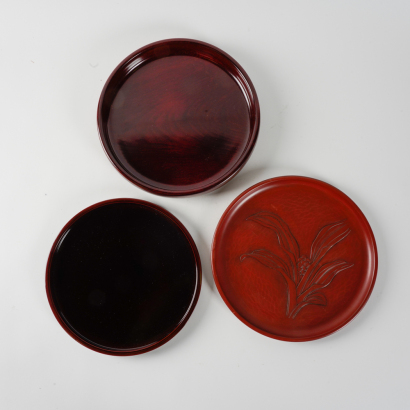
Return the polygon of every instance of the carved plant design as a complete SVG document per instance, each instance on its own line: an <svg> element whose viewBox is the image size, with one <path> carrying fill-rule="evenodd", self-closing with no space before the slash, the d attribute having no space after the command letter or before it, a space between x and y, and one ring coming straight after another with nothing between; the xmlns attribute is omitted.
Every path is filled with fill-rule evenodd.
<svg viewBox="0 0 410 410"><path fill-rule="evenodd" d="M327 300L325 296L320 290L327 287L333 280L338 273L351 267L354 265L342 260L333 260L329 262L322 262L325 255L338 243L347 237L351 231L344 220L332 223L321 228L312 243L309 257L300 254L299 244L286 223L277 214L266 212L262 212L249 216L247 220L255 222L275 232L282 255L280 256L266 249L258 249L242 255L239 260L243 261L248 258L254 258L266 267L277 271L282 274L287 283L288 289L288 299L286 315L293 320L303 308L311 304L323 306L327 306Z"/></svg>

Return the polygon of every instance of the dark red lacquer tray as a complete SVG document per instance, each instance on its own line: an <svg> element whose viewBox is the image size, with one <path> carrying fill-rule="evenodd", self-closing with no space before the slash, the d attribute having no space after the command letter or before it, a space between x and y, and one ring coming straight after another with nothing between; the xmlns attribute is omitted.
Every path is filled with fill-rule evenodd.
<svg viewBox="0 0 410 410"><path fill-rule="evenodd" d="M272 338L288 341L308 341L326 336L338 330L355 317L369 298L376 280L377 268L377 249L372 231L365 217L356 204L343 193L329 184L310 178L289 176L266 180L248 189L234 200L222 217L215 233L212 251L212 263L214 278L221 296L232 311L239 319L254 330Z"/></svg>
<svg viewBox="0 0 410 410"><path fill-rule="evenodd" d="M199 296L201 284L201 266L198 251L192 238L182 224L171 214L158 206L148 202L131 199L116 199L96 204L80 212L62 230L55 241L49 256L46 274L46 287L48 299L53 312L59 323L76 341L97 352L114 355L135 355L155 349L168 341L180 331L191 315Z"/></svg>
<svg viewBox="0 0 410 410"><path fill-rule="evenodd" d="M110 160L120 173L136 185L155 194L174 196L196 194L217 188L235 176L248 160L257 139L260 113L257 95L250 79L238 63L220 49L199 41L183 39L173 39L157 42L143 47L126 58L112 73L103 89L98 106L98 127L103 146Z"/></svg>

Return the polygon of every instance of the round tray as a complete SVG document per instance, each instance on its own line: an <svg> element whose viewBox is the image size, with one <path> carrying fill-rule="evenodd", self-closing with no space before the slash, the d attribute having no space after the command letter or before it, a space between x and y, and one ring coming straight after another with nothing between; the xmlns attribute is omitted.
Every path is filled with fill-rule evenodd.
<svg viewBox="0 0 410 410"><path fill-rule="evenodd" d="M311 178L288 176L263 181L245 191L234 200L222 216L215 233L212 251L212 263L214 278L218 289L226 304L239 319L254 330L272 338L287 341L308 341L324 337L340 329L356 316L370 296L376 279L377 269L377 249L372 231L363 213L345 194L328 184Z"/></svg>
<svg viewBox="0 0 410 410"><path fill-rule="evenodd" d="M220 49L201 41L182 39L171 39L150 44L136 51L119 64L105 84L99 102L97 119L101 141L110 160L120 173L134 184L155 194L173 196L196 194L218 188L236 175L246 163L254 147L258 134L260 113L257 95L250 79L238 63Z"/></svg>
<svg viewBox="0 0 410 410"><path fill-rule="evenodd" d="M199 296L201 284L201 267L199 255L193 239L181 223L170 213L158 206L148 202L131 199L114 199L93 205L76 215L62 230L53 244L47 264L46 277L46 289L49 302L56 319L68 334L81 344L97 352L114 355L135 355L155 349L170 340L186 323L194 309Z"/></svg>

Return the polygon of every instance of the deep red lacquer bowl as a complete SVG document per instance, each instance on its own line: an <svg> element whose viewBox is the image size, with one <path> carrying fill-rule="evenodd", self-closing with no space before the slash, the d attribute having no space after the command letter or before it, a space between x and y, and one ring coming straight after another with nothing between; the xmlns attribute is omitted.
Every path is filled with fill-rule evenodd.
<svg viewBox="0 0 410 410"><path fill-rule="evenodd" d="M367 302L375 283L377 271L377 251L375 239L369 224L357 205L341 191L326 183L311 178L288 176L263 181L245 191L233 201L222 216L215 233L212 250L212 265L215 282L222 297L227 305L238 318L252 329L272 338L287 341L308 341L324 337L338 330L354 318Z"/></svg>
<svg viewBox="0 0 410 410"><path fill-rule="evenodd" d="M200 41L184 39L173 39L156 42L141 48L122 61L106 82L99 101L97 120L102 144L110 160L120 173L137 186L155 194L173 196L196 194L218 188L236 175L248 160L255 145L259 129L260 113L257 95L251 80L239 64L223 51L209 44Z"/></svg>
<svg viewBox="0 0 410 410"><path fill-rule="evenodd" d="M46 273L46 291L51 308L56 318L65 331L79 343L99 353L122 356L145 353L166 343L182 329L195 308L201 288L201 263L195 243L181 222L163 208L148 202L132 199L114 199L93 205L76 215L61 231L54 243L49 256Z"/></svg>

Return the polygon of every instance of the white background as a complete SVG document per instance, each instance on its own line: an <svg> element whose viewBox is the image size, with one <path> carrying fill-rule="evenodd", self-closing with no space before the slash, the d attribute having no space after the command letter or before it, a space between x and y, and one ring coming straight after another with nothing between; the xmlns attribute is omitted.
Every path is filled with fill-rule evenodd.
<svg viewBox="0 0 410 410"><path fill-rule="evenodd" d="M200 2L185 0L106 1L98 0L44 1L2 1L0 9L0 163L1 171L0 238L0 409L197 409L305 409L410 409L409 375L410 207L410 2L394 0L378 1L208 0ZM374 231L379 249L379 273L372 297L358 317L338 333L318 341L297 344L272 340L247 328L226 308L215 287L210 267L210 248L214 229L225 208L244 189L266 178L291 174L306 175L329 182L348 194L365 213ZM97 101L105 80L118 63L130 53L151 42L176 36L203 40L223 49L242 65L254 83L261 104L261 128L254 154L239 175L223 188L210 194L186 198L167 198L151 195L130 184L109 163L100 145L96 124ZM116 197L139 198L157 203L175 214L187 227L198 245L203 265L203 288L196 310L183 330L165 346L144 355L132 357L110 357L88 350L70 338L59 326L47 303L44 281L45 267L50 247L65 222L90 204Z"/></svg>

